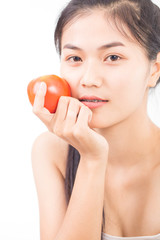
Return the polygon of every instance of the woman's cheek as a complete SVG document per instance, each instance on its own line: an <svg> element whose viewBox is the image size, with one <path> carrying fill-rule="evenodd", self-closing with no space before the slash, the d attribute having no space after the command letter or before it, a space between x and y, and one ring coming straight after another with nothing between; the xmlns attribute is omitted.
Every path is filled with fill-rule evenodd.
<svg viewBox="0 0 160 240"><path fill-rule="evenodd" d="M70 86L71 90L71 95L72 97L76 97L76 92L78 88L78 81L77 74L73 73L73 71L69 71L68 68L64 69L66 68L62 68L60 74L61 78L63 78L67 81Z"/></svg>
<svg viewBox="0 0 160 240"><path fill-rule="evenodd" d="M66 64L61 64L60 73L61 77L65 79L69 84L71 88L76 86L77 88L77 86L80 82L81 77L82 73L82 69L81 71L80 68L73 67L69 66L66 66Z"/></svg>
<svg viewBox="0 0 160 240"><path fill-rule="evenodd" d="M119 92L119 91L124 89L128 85L129 79L129 74L125 71L121 69L111 69L113 70L109 72L109 70L106 74L106 83L107 81L106 86L107 84L108 88Z"/></svg>

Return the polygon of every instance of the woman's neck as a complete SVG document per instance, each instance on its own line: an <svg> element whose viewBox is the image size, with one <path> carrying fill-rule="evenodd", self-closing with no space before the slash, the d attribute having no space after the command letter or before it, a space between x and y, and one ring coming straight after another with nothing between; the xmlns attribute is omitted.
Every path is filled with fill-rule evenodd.
<svg viewBox="0 0 160 240"><path fill-rule="evenodd" d="M135 116L111 127L104 129L98 129L97 131L106 138L109 144L109 163L113 166L129 167L135 165L139 164L144 163L152 158L159 146L160 142L160 129L156 126L153 123L147 115L145 117L141 117L141 119Z"/></svg>

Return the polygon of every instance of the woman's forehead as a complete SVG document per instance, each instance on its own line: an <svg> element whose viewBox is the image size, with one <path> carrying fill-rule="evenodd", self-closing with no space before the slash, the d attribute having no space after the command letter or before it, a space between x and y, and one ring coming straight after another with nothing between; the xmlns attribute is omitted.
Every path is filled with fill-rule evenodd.
<svg viewBox="0 0 160 240"><path fill-rule="evenodd" d="M116 40L125 42L126 44L130 42L135 42L135 41L126 25L121 22L117 20L116 22L109 16L107 16L105 11L95 10L87 14L79 16L71 21L68 25L64 28L62 36L62 43L68 41L72 41L79 42L83 41L84 43L88 41L96 41L94 42L101 41L114 41Z"/></svg>

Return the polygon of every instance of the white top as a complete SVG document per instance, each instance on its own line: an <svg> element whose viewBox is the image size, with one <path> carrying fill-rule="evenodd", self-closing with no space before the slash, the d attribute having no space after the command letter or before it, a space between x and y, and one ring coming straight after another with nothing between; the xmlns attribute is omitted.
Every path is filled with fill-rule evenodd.
<svg viewBox="0 0 160 240"><path fill-rule="evenodd" d="M160 234L155 235L151 236L145 236L131 237L124 237L112 236L105 233L102 233L102 237L103 235L102 239L105 240L160 240Z"/></svg>

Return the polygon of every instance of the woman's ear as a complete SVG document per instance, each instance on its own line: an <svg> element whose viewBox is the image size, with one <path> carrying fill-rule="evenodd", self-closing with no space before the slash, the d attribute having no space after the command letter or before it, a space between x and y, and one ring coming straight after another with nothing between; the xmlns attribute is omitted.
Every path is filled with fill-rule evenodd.
<svg viewBox="0 0 160 240"><path fill-rule="evenodd" d="M153 64L151 68L151 77L148 83L148 86L151 87L155 87L158 80L159 80L160 76L160 51L157 55L157 59L153 62Z"/></svg>

